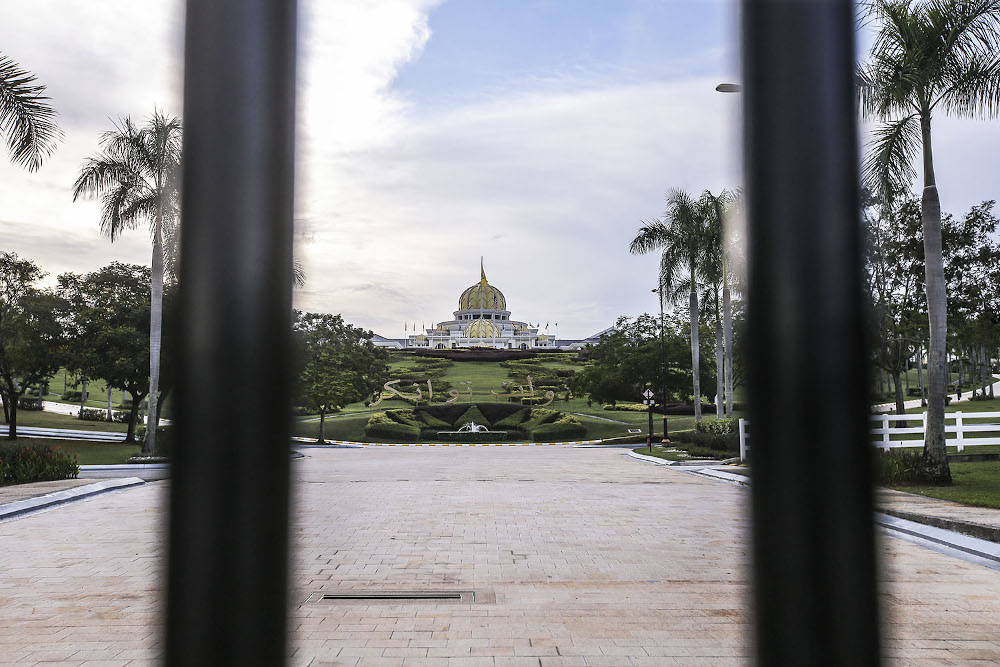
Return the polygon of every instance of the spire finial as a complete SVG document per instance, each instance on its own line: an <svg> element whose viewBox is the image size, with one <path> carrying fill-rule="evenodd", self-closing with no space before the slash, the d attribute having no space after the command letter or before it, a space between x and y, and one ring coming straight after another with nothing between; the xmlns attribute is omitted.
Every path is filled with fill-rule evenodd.
<svg viewBox="0 0 1000 667"><path fill-rule="evenodd" d="M487 279L485 274L484 265L484 259L482 255L481 258L481 282L483 285L487 284Z"/></svg>

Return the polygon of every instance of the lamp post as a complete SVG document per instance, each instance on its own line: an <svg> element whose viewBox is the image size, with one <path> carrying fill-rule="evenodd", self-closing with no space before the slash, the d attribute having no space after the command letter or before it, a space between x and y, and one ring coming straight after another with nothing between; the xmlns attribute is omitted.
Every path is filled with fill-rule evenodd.
<svg viewBox="0 0 1000 667"><path fill-rule="evenodd" d="M659 297L660 313L660 339L661 357L660 361L661 383L661 406L663 410L663 443L669 443L668 419L666 412L667 395L666 394L666 376L665 372L666 368L665 341L664 306L663 302L662 283L660 287L650 290L654 293L657 293Z"/></svg>

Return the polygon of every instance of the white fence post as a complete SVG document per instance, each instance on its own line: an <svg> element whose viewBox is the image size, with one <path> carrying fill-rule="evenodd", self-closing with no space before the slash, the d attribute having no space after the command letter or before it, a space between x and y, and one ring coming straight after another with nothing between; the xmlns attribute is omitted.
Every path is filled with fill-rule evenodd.
<svg viewBox="0 0 1000 667"><path fill-rule="evenodd" d="M883 433L882 436L883 448L888 451L890 447L889 422L889 418L887 413L883 413L881 416Z"/></svg>
<svg viewBox="0 0 1000 667"><path fill-rule="evenodd" d="M745 420L744 418L740 418L738 424L739 435L740 457L741 461L746 461L746 443Z"/></svg>
<svg viewBox="0 0 1000 667"><path fill-rule="evenodd" d="M963 418L961 411L956 411L955 414L956 425L957 451L961 453L964 449L964 441ZM947 443L947 437L946 439L946 445Z"/></svg>

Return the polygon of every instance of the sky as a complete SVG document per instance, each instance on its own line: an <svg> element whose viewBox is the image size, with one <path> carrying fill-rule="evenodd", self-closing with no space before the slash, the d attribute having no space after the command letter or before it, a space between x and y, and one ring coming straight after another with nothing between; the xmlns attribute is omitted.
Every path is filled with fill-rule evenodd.
<svg viewBox="0 0 1000 667"><path fill-rule="evenodd" d="M713 91L720 81L739 81L735 0L304 0L300 3L296 212L296 253L306 269L307 283L294 294L297 308L343 314L348 321L388 337L402 337L404 322L428 325L451 318L462 290L478 281L481 256L490 282L504 291L513 319L558 325L560 338L584 337L608 327L620 315L656 311L656 256L630 256L627 246L641 222L662 214L666 189L678 187L694 192L734 187L740 183L738 116L739 97ZM120 116L144 117L157 107L177 116L181 111L183 7L174 0L48 0L24 5L0 27L0 52L12 57L46 84L66 136L56 154L34 175L0 158L0 248L34 259L53 277L65 271L92 271L113 260L149 264L149 232L138 228L112 243L99 233L99 208L95 202L72 202L70 187L84 158L96 152L98 137ZM942 119L936 123L935 156L944 210L958 213L997 195L994 176L1000 163L1000 132L994 123Z"/></svg>

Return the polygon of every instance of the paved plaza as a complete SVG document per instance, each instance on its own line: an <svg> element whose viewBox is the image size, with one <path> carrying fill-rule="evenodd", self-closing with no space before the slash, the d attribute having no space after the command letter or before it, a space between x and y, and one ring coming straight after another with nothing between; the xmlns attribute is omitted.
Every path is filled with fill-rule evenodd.
<svg viewBox="0 0 1000 667"><path fill-rule="evenodd" d="M627 458L622 450L522 447L306 450L307 458L293 462L296 484L290 652L292 665L598 666L603 665L742 664L748 662L747 565L747 489ZM163 599L161 528L165 518L166 482L155 482L0 524L0 664L137 665L155 663L162 647L159 601ZM1000 573L893 538L881 540L886 652L896 664L955 664L1000 662ZM475 601L317 601L320 592L472 590Z"/></svg>

